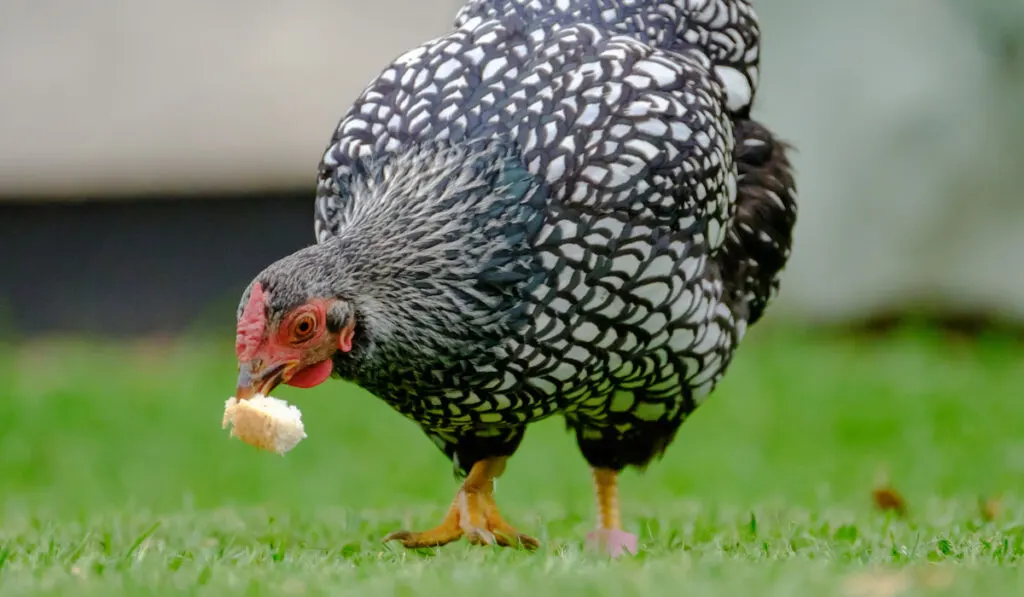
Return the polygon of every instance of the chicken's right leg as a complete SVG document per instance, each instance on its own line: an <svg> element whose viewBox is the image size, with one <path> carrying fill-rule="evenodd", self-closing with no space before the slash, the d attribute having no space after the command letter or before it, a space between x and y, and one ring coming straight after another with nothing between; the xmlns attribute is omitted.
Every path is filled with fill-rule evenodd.
<svg viewBox="0 0 1024 597"><path fill-rule="evenodd" d="M474 464L458 492L442 523L431 529L422 532L398 531L385 536L384 541L399 540L405 547L432 547L447 544L465 535L472 543L480 545L522 546L532 549L540 545L537 540L519 532L502 518L493 496L494 480L503 472L508 456L482 459Z"/></svg>
<svg viewBox="0 0 1024 597"><path fill-rule="evenodd" d="M383 542L395 540L401 541L405 547L413 548L418 547L432 547L444 545L460 538L464 533L460 523L460 499L463 495L461 488L442 522L437 526L426 531L419 532L405 531L405 530L393 532L384 537Z"/></svg>

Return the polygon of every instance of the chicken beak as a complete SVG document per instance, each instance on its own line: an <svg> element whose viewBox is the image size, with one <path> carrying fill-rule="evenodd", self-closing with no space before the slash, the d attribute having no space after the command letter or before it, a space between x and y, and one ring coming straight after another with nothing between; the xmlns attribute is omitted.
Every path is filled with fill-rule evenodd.
<svg viewBox="0 0 1024 597"><path fill-rule="evenodd" d="M257 395L267 396L280 384L290 378L298 362L288 362L254 373L251 363L240 363L235 397L240 400L247 400Z"/></svg>

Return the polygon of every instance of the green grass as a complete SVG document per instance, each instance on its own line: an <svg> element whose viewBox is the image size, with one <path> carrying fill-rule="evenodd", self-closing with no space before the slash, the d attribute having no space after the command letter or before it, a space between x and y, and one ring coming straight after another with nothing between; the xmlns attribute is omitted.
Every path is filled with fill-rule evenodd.
<svg viewBox="0 0 1024 597"><path fill-rule="evenodd" d="M223 401L233 392L232 342L187 341L158 346L84 342L36 343L0 349L0 375L6 382L0 410L0 594L144 595L182 592L199 595L608 595L1013 595L1024 590L1024 430L1024 363L1020 344L994 338L971 344L920 331L882 340L840 339L767 330L755 331L718 392L687 422L668 454L645 473L625 473L621 495L628 528L640 534L642 554L627 561L609 562L582 551L582 538L592 525L593 510L588 469L559 419L534 425L499 485L498 500L510 520L545 543L536 554L461 544L416 553L381 545L378 539L392 529L437 523L456 489L449 464L412 424L360 389L335 381L313 390L282 389L276 394L301 406L309 437L285 458L256 451L220 430ZM910 505L906 519L874 510L870 495L880 473L886 473ZM977 502L985 497L1000 497L1003 508L993 520L982 519Z"/></svg>

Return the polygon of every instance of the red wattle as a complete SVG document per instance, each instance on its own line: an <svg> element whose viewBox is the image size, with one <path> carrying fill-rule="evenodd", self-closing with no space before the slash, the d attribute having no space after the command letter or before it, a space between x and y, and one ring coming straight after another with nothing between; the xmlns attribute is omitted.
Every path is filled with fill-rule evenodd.
<svg viewBox="0 0 1024 597"><path fill-rule="evenodd" d="M327 380L330 376L333 368L332 360L328 359L317 364L304 368L293 375L286 383L288 385L301 388L311 388L320 384Z"/></svg>

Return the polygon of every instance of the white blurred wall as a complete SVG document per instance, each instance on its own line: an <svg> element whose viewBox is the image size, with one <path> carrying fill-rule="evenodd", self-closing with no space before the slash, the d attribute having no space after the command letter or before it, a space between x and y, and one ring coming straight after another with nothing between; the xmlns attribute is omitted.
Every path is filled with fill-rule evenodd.
<svg viewBox="0 0 1024 597"><path fill-rule="evenodd" d="M801 209L795 248L780 306L791 314L818 319L843 318L906 305L945 309L991 311L1008 318L1024 319L1024 277L1018 269L1024 251L1024 64L1006 64L995 51L1001 42L989 27L998 19L1003 33L1016 32L1016 42L1024 42L1024 2L942 0L773 0L760 3L765 43L759 116L797 144Z"/></svg>
<svg viewBox="0 0 1024 597"><path fill-rule="evenodd" d="M151 190L286 187L312 184L319 158L344 110L380 69L409 46L441 34L449 28L458 5L456 0L164 0L3 0L0 11L0 194L39 193L97 194Z"/></svg>
<svg viewBox="0 0 1024 597"><path fill-rule="evenodd" d="M1024 37L1024 2L979 1L974 11L958 0L762 0L758 4L764 31L764 69L757 115L796 145L802 206L795 250L777 312L817 320L837 319L905 305L992 310L1024 321L1024 279L1015 266L1024 254L1024 192L1018 179L1024 170L1024 68L1001 61L988 32L1000 27ZM0 195L101 194L146 191L195 191L311 185L317 162L336 122L351 101L385 63L411 45L440 34L449 27L459 0L247 0L174 0L6 0L0 8Z"/></svg>

